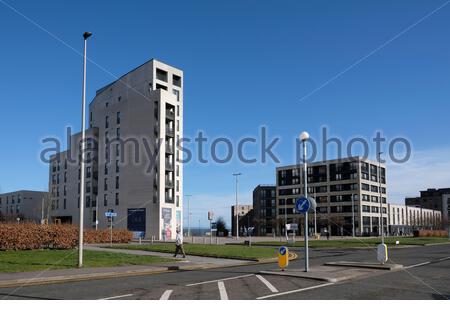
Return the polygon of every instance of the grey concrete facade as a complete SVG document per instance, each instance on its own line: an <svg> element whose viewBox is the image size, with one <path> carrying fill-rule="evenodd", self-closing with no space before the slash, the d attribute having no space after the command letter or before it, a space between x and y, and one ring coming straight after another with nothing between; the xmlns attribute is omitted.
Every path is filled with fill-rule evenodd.
<svg viewBox="0 0 450 320"><path fill-rule="evenodd" d="M381 234L380 210L382 211L384 231L388 232L386 165L358 157L351 158L339 159L312 163L308 163L308 194L316 199L317 205L316 213L317 217L317 232L322 234L325 230L334 235L352 235L353 223L353 213L355 217L355 235L376 235ZM304 179L303 169L298 164L276 168L278 235L283 233L282 225L293 223L302 224L303 217L295 212L295 200L304 193L303 183ZM309 233L314 234L314 225L313 214L309 214Z"/></svg>
<svg viewBox="0 0 450 320"><path fill-rule="evenodd" d="M17 220L24 222L29 222L40 223L45 217L47 208L48 194L47 192L24 190L0 194L0 222L17 222Z"/></svg>
<svg viewBox="0 0 450 320"><path fill-rule="evenodd" d="M111 210L119 214L114 220L114 226L137 232L145 232L145 238L174 239L176 229L182 229L183 185L183 170L180 147L183 136L183 71L156 60L151 60L126 74L116 81L98 90L95 97L89 106L89 133L96 142L93 143L94 150L90 150L92 162L86 164L86 173L91 172L90 191L86 193L85 227L95 227L97 220L99 228L106 228L110 225L104 213ZM59 188L66 188L67 193L60 193L54 200L59 200L59 207L53 210L52 218L71 216L70 223L78 223L78 190L79 178L78 174L79 162L73 168L61 173L68 175L65 184ZM56 155L50 167L51 172L55 160L63 161L67 151ZM50 191L55 186L51 177L50 182ZM64 210L60 207L63 202L67 204ZM75 150L79 150L75 141Z"/></svg>

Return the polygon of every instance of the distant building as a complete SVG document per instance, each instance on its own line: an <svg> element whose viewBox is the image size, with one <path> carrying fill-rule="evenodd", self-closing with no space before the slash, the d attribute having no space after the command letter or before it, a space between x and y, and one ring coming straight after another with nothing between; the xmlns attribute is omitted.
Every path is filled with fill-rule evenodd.
<svg viewBox="0 0 450 320"><path fill-rule="evenodd" d="M22 221L40 223L42 219L44 219L47 212L47 202L48 194L47 192L24 190L0 194L0 222L17 222L17 217Z"/></svg>
<svg viewBox="0 0 450 320"><path fill-rule="evenodd" d="M307 176L308 184L308 196L315 197L317 204L316 214L317 218L317 233L328 231L333 235L352 235L353 223L353 214L355 218L355 225L356 235L381 235L380 209L382 211L384 232L388 230L386 166L377 162L366 160L360 157L352 157L320 162L309 163ZM285 224L296 223L300 225L303 221L302 216L295 212L295 202L304 192L303 183L304 179L303 168L298 165L293 165L276 168L277 212L278 234L283 234ZM309 214L309 233L314 234L314 223L313 214Z"/></svg>
<svg viewBox="0 0 450 320"><path fill-rule="evenodd" d="M444 226L448 225L449 221L450 209L450 188L443 188L439 189L428 189L424 191L420 191L420 197L408 198L405 199L405 204L408 206L418 206L429 209L437 210L442 212L443 220L443 224Z"/></svg>
<svg viewBox="0 0 450 320"><path fill-rule="evenodd" d="M236 206L235 205L231 206L231 213L232 235L236 237L236 216L235 212L237 211L239 218L239 235L243 235L246 227L247 225L248 227L250 219L253 219L253 205L243 204L242 205L238 205L238 209L236 210L235 211Z"/></svg>
<svg viewBox="0 0 450 320"><path fill-rule="evenodd" d="M420 230L424 229L431 230L439 229L442 222L442 215L441 211L412 206L389 204L388 207L388 216L389 234L394 235L400 235L409 234L416 230Z"/></svg>
<svg viewBox="0 0 450 320"><path fill-rule="evenodd" d="M253 212L251 216L250 226L255 228L252 234L256 236L261 236L272 235L276 230L276 185L258 185L253 192Z"/></svg>
<svg viewBox="0 0 450 320"><path fill-rule="evenodd" d="M104 212L115 211L118 215L114 222L115 227L145 234L146 238L166 239L175 238L176 229L182 230L183 184L183 168L180 148L183 135L183 71L159 61L152 59L99 90L89 106L89 128L86 132L87 142L85 152L86 157L85 214L84 221L85 227L94 228L98 222L98 228L109 228L109 222ZM79 224L80 184L80 147L81 133L71 136L72 143L68 150L51 157L49 187L52 197L52 208L51 217L54 222Z"/></svg>

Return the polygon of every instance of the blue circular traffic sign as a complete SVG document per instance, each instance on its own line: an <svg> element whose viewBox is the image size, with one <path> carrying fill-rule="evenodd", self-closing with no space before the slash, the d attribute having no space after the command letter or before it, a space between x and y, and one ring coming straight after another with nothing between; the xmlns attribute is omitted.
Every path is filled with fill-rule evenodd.
<svg viewBox="0 0 450 320"><path fill-rule="evenodd" d="M287 250L286 251L286 247L282 246L284 247L280 247L279 250L280 255L285 255Z"/></svg>
<svg viewBox="0 0 450 320"><path fill-rule="evenodd" d="M303 197L298 198L295 205L296 210L301 213L307 213L310 208L311 204L308 198L307 198L303 196Z"/></svg>

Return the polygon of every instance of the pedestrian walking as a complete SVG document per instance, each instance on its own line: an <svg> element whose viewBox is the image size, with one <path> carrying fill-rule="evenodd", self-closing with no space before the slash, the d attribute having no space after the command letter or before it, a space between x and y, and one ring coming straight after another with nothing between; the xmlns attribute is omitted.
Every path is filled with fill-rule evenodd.
<svg viewBox="0 0 450 320"><path fill-rule="evenodd" d="M187 258L186 257L183 245L183 237L180 232L180 230L177 230L176 233L176 238L175 243L176 247L174 257L176 257L179 252L180 254L180 251L183 255L183 258Z"/></svg>

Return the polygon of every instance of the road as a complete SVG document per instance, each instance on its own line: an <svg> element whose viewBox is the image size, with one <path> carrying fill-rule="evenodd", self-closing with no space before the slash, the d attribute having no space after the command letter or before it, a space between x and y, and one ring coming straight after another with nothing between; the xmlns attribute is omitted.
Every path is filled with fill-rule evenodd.
<svg viewBox="0 0 450 320"><path fill-rule="evenodd" d="M450 245L437 245L420 247L398 248L390 250L390 262L402 264L407 268L399 271L384 271L375 273L368 277L351 280L334 284L321 281L272 275L259 275L258 271L275 269L277 264L269 264L191 271L182 271L146 276L138 276L109 279L12 288L0 288L0 299L163 299L294 299L450 299ZM342 260L351 261L375 261L375 251L368 249L324 249L310 251L312 268L325 262ZM298 252L300 259L290 263L290 268L302 268L304 262L301 258L303 255L300 248Z"/></svg>

